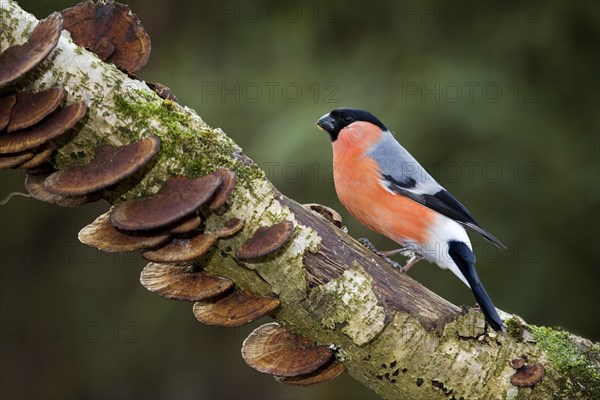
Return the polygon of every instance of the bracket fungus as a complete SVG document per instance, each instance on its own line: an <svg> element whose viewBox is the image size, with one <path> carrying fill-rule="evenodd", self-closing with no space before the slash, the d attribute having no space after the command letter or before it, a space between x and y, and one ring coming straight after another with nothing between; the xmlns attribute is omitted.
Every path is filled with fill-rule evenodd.
<svg viewBox="0 0 600 400"><path fill-rule="evenodd" d="M214 196L208 204L208 208L213 211L215 211L224 205L228 199L232 192L235 187L236 181L236 176L234 172L226 168L218 168L213 174L217 176L221 179L221 184L218 190Z"/></svg>
<svg viewBox="0 0 600 400"><path fill-rule="evenodd" d="M121 232L110 223L110 210L96 218L93 222L82 229L78 235L79 240L83 243L107 252L126 252L158 246L166 242L171 237L167 234L149 236L141 234L136 234L129 232Z"/></svg>
<svg viewBox="0 0 600 400"><path fill-rule="evenodd" d="M308 386L328 382L336 378L344 372L345 368L344 364L340 362L333 356L330 361L316 370L310 373L291 377L279 376L275 376L276 380L281 383L293 386Z"/></svg>
<svg viewBox="0 0 600 400"><path fill-rule="evenodd" d="M16 96L13 94L5 97L0 98L0 132L5 129L8 125L10 120L11 112L16 102Z"/></svg>
<svg viewBox="0 0 600 400"><path fill-rule="evenodd" d="M525 365L518 369L515 373L510 379L511 384L518 387L531 387L538 383L542 380L545 375L545 371L544 367L540 364L535 364L531 365Z"/></svg>
<svg viewBox="0 0 600 400"><path fill-rule="evenodd" d="M79 45L97 54L101 60L112 63L133 75L145 66L149 58L151 47L150 39L137 16L125 5L110 0L105 2L95 2L87 0L62 11L64 29L69 31L74 42Z"/></svg>
<svg viewBox="0 0 600 400"><path fill-rule="evenodd" d="M31 159L34 156L34 152L20 152L22 153L4 154L0 154L0 170L8 169L17 167Z"/></svg>
<svg viewBox="0 0 600 400"><path fill-rule="evenodd" d="M520 358L518 358L511 360L510 364L512 368L517 370L521 368L525 365L527 361L526 358L522 357Z"/></svg>
<svg viewBox="0 0 600 400"><path fill-rule="evenodd" d="M161 228L180 220L197 210L211 198L221 183L221 179L213 175L207 175L194 179L189 179L184 176L174 176L167 180L156 195L146 199L130 201L117 206L111 215L111 221L117 228L125 230L151 230Z"/></svg>
<svg viewBox="0 0 600 400"><path fill-rule="evenodd" d="M8 48L0 54L0 89L9 85L17 81L34 68L48 56L58 43L62 29L62 18L60 13L56 12L50 15L45 19L39 22L33 30L31 35L26 43L19 45L15 45Z"/></svg>
<svg viewBox="0 0 600 400"><path fill-rule="evenodd" d="M155 83L146 82L146 85L151 89L160 97L164 99L176 102L178 101L176 97L173 93L170 88L162 84L157 82Z"/></svg>
<svg viewBox="0 0 600 400"><path fill-rule="evenodd" d="M45 184L48 191L52 193L67 196L83 195L101 190L113 185L120 181L129 177L146 165L157 153L160 147L160 139L154 135L121 147L109 145L103 145L97 149L94 159L86 165L76 166L63 170L55 172L46 179Z"/></svg>
<svg viewBox="0 0 600 400"><path fill-rule="evenodd" d="M175 238L163 246L155 250L150 250L142 253L142 257L149 261L170 263L179 262L191 261L208 252L212 245L217 241L218 237L213 234L199 233L190 238Z"/></svg>
<svg viewBox="0 0 600 400"><path fill-rule="evenodd" d="M180 223L170 230L170 233L175 234L183 234L188 233L195 230L199 228L202 223L202 220L200 216L194 213L192 216L184 220Z"/></svg>
<svg viewBox="0 0 600 400"><path fill-rule="evenodd" d="M66 91L60 87L54 87L43 91L35 93L31 91L21 91L16 94L16 103L12 110L9 123L7 127L7 132L12 132L30 127L41 121L51 113L57 109L66 95Z"/></svg>
<svg viewBox="0 0 600 400"><path fill-rule="evenodd" d="M222 227L217 231L216 235L220 238L228 237L233 235L243 228L244 222L237 218L232 218L224 223Z"/></svg>
<svg viewBox="0 0 600 400"><path fill-rule="evenodd" d="M31 159L28 160L19 166L19 168L29 170L40 166L49 159L56 148L55 144L51 142L48 142L38 148Z"/></svg>
<svg viewBox="0 0 600 400"><path fill-rule="evenodd" d="M343 227L342 226L342 217L338 212L331 208L320 204L314 203L303 204L303 207L314 212L315 213L321 216L339 228Z"/></svg>
<svg viewBox="0 0 600 400"><path fill-rule="evenodd" d="M293 223L289 221L285 221L271 226L264 226L257 229L252 237L240 246L236 251L236 257L240 260L254 260L274 253L283 247L289 240L293 233Z"/></svg>
<svg viewBox="0 0 600 400"><path fill-rule="evenodd" d="M202 301L219 295L227 291L233 287L233 282L225 278L213 276L202 270L196 270L192 264L170 264L150 263L141 271L140 281L143 286L150 291L166 298L183 301Z"/></svg>
<svg viewBox="0 0 600 400"><path fill-rule="evenodd" d="M266 315L280 305L280 301L274 297L257 295L251 292L243 290L236 290L231 293L221 298L195 303L193 310L195 317L204 324L228 327L238 327L256 320Z"/></svg>
<svg viewBox="0 0 600 400"><path fill-rule="evenodd" d="M310 340L295 334L276 323L270 323L261 326L255 330L243 341L242 356L249 366L261 372L281 376L295 376L309 373L314 371L329 361L334 354L328 346L317 346Z"/></svg>
<svg viewBox="0 0 600 400"><path fill-rule="evenodd" d="M0 154L13 153L33 149L63 134L73 127L86 113L87 108L84 102L78 102L65 107L40 123L31 127L14 133L9 135L0 135Z"/></svg>
<svg viewBox="0 0 600 400"><path fill-rule="evenodd" d="M28 172L26 175L25 186L32 197L38 200L54 204L65 207L77 207L87 203L93 202L100 199L100 194L99 192L78 196L62 196L50 193L45 188L44 181L49 174L47 173L36 173Z"/></svg>

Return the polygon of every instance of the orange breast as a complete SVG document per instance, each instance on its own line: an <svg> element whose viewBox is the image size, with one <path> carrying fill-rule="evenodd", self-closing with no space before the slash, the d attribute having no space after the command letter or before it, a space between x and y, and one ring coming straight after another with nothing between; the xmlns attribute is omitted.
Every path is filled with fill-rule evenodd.
<svg viewBox="0 0 600 400"><path fill-rule="evenodd" d="M380 174L376 162L371 158L362 154L361 148L365 147L344 141L341 136L333 143L334 151L334 178L336 191L341 201L351 214L367 227L401 244L406 240L411 240L420 243L426 243L428 235L428 228L432 223L435 216L433 211L405 197L390 192L384 188L380 181Z"/></svg>

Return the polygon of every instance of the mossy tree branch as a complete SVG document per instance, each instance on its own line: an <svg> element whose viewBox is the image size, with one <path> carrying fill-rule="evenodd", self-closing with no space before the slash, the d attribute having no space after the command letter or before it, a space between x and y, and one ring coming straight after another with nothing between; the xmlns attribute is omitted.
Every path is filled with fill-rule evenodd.
<svg viewBox="0 0 600 400"><path fill-rule="evenodd" d="M392 268L339 229L278 192L259 169L223 131L209 126L191 109L160 98L142 82L130 78L111 65L72 43L65 31L52 55L19 84L19 88L39 90L58 85L67 89L69 103L84 99L89 107L87 118L61 145L55 161L58 170L90 160L97 146L104 143L121 144L152 134L161 137L161 152L146 173L102 194L109 202L116 203L153 194L170 175L181 174L193 177L211 172L220 166L227 166L237 173L239 182L225 215L212 215L207 222L207 230L234 216L247 221L244 230L233 238L220 241L217 248L198 262L211 272L230 278L238 285L259 294L275 293L283 303L273 317L287 327L322 344L332 344L352 376L385 398L443 399L448 398L586 398L600 391L600 346L568 333L528 325L515 315L508 319L508 332L498 334L486 331L482 314L476 310L463 311ZM240 262L233 257L235 249L261 225L269 225L284 220L293 221L296 227L292 243L280 254L256 263ZM0 6L0 50L24 42L37 22L33 16L25 12L14 1L1 1ZM533 388L518 388L509 381L514 372L509 361L526 354L529 364L542 364L547 375Z"/></svg>

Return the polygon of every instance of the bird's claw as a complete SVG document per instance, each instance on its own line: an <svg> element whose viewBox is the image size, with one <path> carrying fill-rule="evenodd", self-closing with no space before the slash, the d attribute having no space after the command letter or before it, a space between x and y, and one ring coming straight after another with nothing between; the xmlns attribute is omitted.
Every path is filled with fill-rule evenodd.
<svg viewBox="0 0 600 400"><path fill-rule="evenodd" d="M423 257L419 255L418 255L411 251L409 254L412 254L411 258L409 260L406 265L401 268L401 272L404 273L405 273L414 265L419 261L423 259Z"/></svg>
<svg viewBox="0 0 600 400"><path fill-rule="evenodd" d="M377 249L367 238L363 237L358 239L359 243L360 243L366 248L374 253L379 254L379 252Z"/></svg>
<svg viewBox="0 0 600 400"><path fill-rule="evenodd" d="M396 269L397 269L402 273L404 273L404 267L397 262L393 260L386 256L382 256L381 254L377 254L379 255L388 263L393 267Z"/></svg>
<svg viewBox="0 0 600 400"><path fill-rule="evenodd" d="M403 273L411 267L402 266L397 262L389 258L389 256L400 253L406 256L410 256L415 257L412 251L404 247L403 248L389 251L380 251L365 237L357 239L363 246L377 255L382 258L393 267L399 270Z"/></svg>
<svg viewBox="0 0 600 400"><path fill-rule="evenodd" d="M406 273L415 263L421 259L421 257L416 255L413 250L407 247L403 247L401 248L388 251L377 252L377 254L383 258L395 267L399 269L401 273ZM406 265L402 266L389 258L389 256L395 255L400 254L404 257L408 258L409 260Z"/></svg>

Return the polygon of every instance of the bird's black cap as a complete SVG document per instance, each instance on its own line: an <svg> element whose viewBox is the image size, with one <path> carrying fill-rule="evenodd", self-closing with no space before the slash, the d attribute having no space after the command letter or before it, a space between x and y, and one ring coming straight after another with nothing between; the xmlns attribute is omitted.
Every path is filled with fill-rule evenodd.
<svg viewBox="0 0 600 400"><path fill-rule="evenodd" d="M383 130L387 130L383 123L370 113L363 110L347 108L338 108L333 110L319 119L316 124L322 129L329 133L332 141L336 140L341 130L354 122L360 121L369 122L377 126Z"/></svg>

